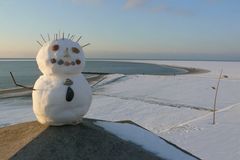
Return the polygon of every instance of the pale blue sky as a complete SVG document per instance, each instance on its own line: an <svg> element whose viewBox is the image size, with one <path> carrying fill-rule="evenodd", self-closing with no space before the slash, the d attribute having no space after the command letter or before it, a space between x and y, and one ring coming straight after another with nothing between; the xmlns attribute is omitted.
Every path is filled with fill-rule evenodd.
<svg viewBox="0 0 240 160"><path fill-rule="evenodd" d="M47 35L47 33L53 34L63 30L66 33L79 34L83 36L81 44L89 43L93 44L85 48L86 57L95 58L163 58L214 57L232 57L232 59L240 58L240 0L131 0L0 0L0 34L0 57L18 57L22 58L29 57L35 57L39 47L35 41L41 39L40 34Z"/></svg>

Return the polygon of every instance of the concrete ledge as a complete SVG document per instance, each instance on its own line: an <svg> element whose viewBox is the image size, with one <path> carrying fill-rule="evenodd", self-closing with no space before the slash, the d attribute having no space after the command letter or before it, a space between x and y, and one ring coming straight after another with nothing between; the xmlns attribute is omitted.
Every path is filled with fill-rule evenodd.
<svg viewBox="0 0 240 160"><path fill-rule="evenodd" d="M37 160L44 159L53 160L66 159L70 160L74 159L103 160L127 160L125 159L138 160L144 159L151 160L157 160L162 159L145 150L139 146L130 142L125 141L109 133L103 129L93 124L95 120L88 119L84 119L83 123L78 125L72 126L51 127L42 125L37 122L31 122L20 124L15 125L3 128L0 128L0 157L3 159L21 159L28 160L32 159Z"/></svg>

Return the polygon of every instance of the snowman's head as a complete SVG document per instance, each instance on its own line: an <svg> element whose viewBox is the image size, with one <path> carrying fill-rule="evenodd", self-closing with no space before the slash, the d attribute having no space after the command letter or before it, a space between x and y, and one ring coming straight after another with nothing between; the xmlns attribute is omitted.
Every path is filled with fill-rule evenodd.
<svg viewBox="0 0 240 160"><path fill-rule="evenodd" d="M82 48L79 44L79 43L67 38L60 38L62 39L57 39L47 42L44 43L39 51L37 56L36 59L38 66L42 73L46 75L61 75L80 74L82 71L85 65L85 57Z"/></svg>

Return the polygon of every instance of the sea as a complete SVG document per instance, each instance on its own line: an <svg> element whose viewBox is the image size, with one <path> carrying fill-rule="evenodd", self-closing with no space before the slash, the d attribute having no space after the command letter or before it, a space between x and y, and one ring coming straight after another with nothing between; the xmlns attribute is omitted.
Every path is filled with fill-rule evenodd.
<svg viewBox="0 0 240 160"><path fill-rule="evenodd" d="M127 61L105 60L95 60L97 59L92 60L87 59L85 68L83 72L86 76L93 74L136 74L159 75L173 75L182 74L186 73L186 70L181 69L168 66L160 65L145 63L139 63ZM33 86L34 83L42 73L40 71L35 60L33 59L0 59L0 90L3 89L14 88L15 86L11 78L10 73L11 71L14 76L16 80L19 84Z"/></svg>

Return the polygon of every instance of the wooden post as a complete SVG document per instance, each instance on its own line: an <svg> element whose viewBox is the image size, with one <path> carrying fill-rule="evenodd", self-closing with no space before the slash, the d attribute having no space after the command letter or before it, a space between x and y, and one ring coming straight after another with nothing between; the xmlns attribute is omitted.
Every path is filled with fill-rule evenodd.
<svg viewBox="0 0 240 160"><path fill-rule="evenodd" d="M219 76L218 81L216 88L214 102L213 115L213 126L215 124L216 120L215 121L216 117L216 108L217 98L218 92L220 81L222 77L223 70L221 70L221 72Z"/></svg>

